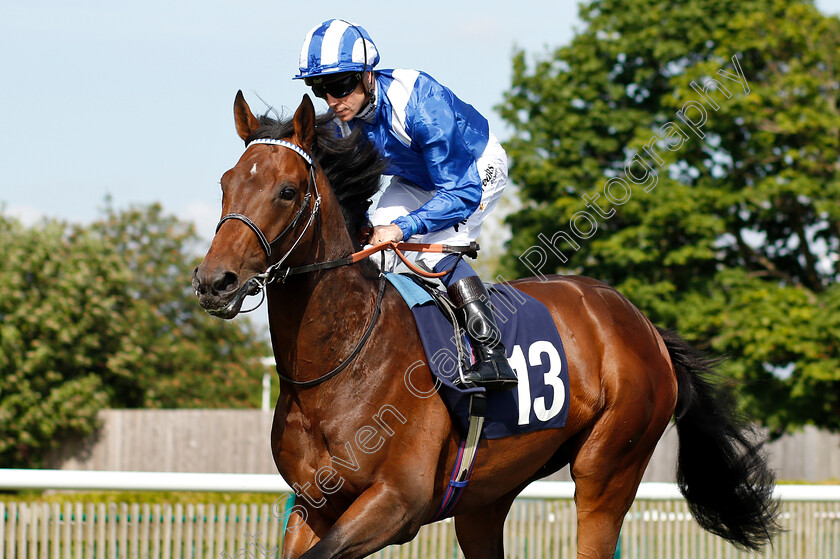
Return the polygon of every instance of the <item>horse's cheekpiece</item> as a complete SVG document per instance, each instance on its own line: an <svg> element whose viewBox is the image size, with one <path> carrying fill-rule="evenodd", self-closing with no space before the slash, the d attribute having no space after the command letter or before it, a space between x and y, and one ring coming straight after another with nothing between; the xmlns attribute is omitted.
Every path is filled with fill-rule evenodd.
<svg viewBox="0 0 840 559"><path fill-rule="evenodd" d="M556 327L545 305L511 286L498 283L489 290L509 362L519 380L516 390L487 393L487 407L483 436L491 440L537 430L564 427L569 407L569 376L564 348ZM484 392L484 388L462 388L453 383L458 377L457 349L455 344L453 326L435 304L431 296L426 293L411 279L399 274L387 274L387 278L394 284L412 310L430 368L436 379L439 393L450 410L461 433L466 433L468 418L470 394ZM469 344L467 336L462 336L464 344Z"/></svg>

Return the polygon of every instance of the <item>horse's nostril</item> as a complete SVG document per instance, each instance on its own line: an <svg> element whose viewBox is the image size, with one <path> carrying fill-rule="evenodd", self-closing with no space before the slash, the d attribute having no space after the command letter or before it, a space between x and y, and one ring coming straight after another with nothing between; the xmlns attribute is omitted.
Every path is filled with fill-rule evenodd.
<svg viewBox="0 0 840 559"><path fill-rule="evenodd" d="M219 294L234 290L238 287L238 276L232 272L225 272L214 281L212 286L214 291Z"/></svg>
<svg viewBox="0 0 840 559"><path fill-rule="evenodd" d="M199 276L200 272L198 267L196 267L193 272L191 280L191 284L196 295L206 293L206 286L204 281L202 277Z"/></svg>

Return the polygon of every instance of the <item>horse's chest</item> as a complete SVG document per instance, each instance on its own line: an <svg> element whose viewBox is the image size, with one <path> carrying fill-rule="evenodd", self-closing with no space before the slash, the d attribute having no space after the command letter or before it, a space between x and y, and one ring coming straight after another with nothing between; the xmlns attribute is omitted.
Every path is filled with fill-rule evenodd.
<svg viewBox="0 0 840 559"><path fill-rule="evenodd" d="M280 472L288 482L310 487L314 493L325 495L358 493L371 479L371 475L387 457L390 442L407 420L395 406L386 405L367 414L338 421L327 421L317 422L304 414L291 410L282 426L274 425L280 432L273 449L276 463Z"/></svg>

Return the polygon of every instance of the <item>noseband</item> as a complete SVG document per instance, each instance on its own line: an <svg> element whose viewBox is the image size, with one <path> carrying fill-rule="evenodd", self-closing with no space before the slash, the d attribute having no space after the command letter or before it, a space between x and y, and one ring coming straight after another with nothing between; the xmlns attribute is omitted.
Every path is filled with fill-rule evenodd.
<svg viewBox="0 0 840 559"><path fill-rule="evenodd" d="M216 234L224 222L231 220L237 220L242 222L254 232L268 260L270 265L265 272L256 276L250 280L258 283L253 288L259 289L274 281L276 271L290 255L312 224L319 212L321 201L315 178L315 166L312 157L299 146L288 141L276 139L257 139L247 143L246 150L253 145L258 144L278 145L294 151L304 159L309 169L309 177L306 194L300 208L289 224L284 229L274 240L269 241L259 226L244 214L236 213L231 213L222 217L216 228ZM315 198L309 218L303 230L286 253L273 264L270 264L273 246L294 228L311 202L313 189L315 193Z"/></svg>

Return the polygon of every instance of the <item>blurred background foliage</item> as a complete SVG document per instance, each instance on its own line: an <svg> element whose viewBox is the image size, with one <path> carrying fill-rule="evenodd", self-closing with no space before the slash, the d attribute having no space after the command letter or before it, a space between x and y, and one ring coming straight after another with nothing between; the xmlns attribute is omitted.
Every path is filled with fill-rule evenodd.
<svg viewBox="0 0 840 559"><path fill-rule="evenodd" d="M514 55L512 85L498 109L514 132L506 146L511 162L511 177L519 187L523 206L507 218L513 232L502 270L506 278L535 274L520 257L536 246L551 257L539 272L576 273L600 279L616 287L661 326L671 328L710 353L728 357L719 370L736 381L746 409L776 434L809 423L834 430L840 429L840 292L837 257L840 239L840 19L821 14L811 2L786 0L596 0L579 6L584 28L570 43L532 58L520 51ZM635 184L628 202L612 204L603 192L607 179L625 176L625 163L635 156L646 161L659 180L650 192ZM539 238L570 231L570 218L583 209L596 218L598 231L589 240L575 237L579 250L562 241L557 246L569 260L564 263ZM690 100L705 106L704 139L689 130L677 114ZM693 82L701 87L713 77L729 90L729 98L720 90L707 93L717 107L690 86ZM682 146L675 135L669 150L661 128L671 121L687 132ZM735 75L732 57L737 57L750 91L718 74L719 68ZM697 108L684 113L697 122L703 119ZM601 209L587 208L586 196ZM641 177L641 163L632 170Z"/></svg>
<svg viewBox="0 0 840 559"><path fill-rule="evenodd" d="M96 413L103 408L174 408L259 407L263 367L259 359L271 353L265 338L246 319L228 322L210 317L197 304L190 286L190 274L201 258L196 258L198 237L191 225L165 214L157 204L118 211L108 207L99 221L85 226L50 220L28 227L0 213L0 244L4 261L0 273L0 466L36 467L42 465L45 452L67 436L88 434L96 428Z"/></svg>

